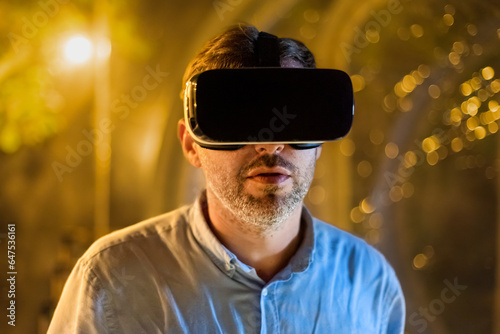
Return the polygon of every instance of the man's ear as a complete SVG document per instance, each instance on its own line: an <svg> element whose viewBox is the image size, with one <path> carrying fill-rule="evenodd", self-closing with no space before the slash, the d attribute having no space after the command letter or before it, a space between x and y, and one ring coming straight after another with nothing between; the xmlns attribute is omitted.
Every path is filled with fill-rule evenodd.
<svg viewBox="0 0 500 334"><path fill-rule="evenodd" d="M198 153L199 146L195 143L188 130L187 129L184 119L180 119L178 123L178 134L181 144L184 155L193 166L197 168L201 168L201 164Z"/></svg>

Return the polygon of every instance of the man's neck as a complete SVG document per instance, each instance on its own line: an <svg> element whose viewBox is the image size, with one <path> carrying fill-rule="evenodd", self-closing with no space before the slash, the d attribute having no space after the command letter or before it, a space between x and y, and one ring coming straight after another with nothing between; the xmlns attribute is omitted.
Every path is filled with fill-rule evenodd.
<svg viewBox="0 0 500 334"><path fill-rule="evenodd" d="M267 282L286 266L291 258L296 252L301 242L303 233L300 222L302 208L299 204L292 214L278 227L260 228L254 227L234 216L219 200L216 196L207 191L207 198L208 206L204 207L204 215L207 222L215 235L224 246L237 256L239 260L255 269L259 277Z"/></svg>

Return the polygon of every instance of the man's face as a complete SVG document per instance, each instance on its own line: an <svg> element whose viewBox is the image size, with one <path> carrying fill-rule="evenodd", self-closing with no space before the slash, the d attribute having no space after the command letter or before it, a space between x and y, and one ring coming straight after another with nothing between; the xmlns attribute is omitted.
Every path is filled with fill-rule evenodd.
<svg viewBox="0 0 500 334"><path fill-rule="evenodd" d="M296 150L285 144L260 144L258 145L247 145L237 151L220 151L205 149L197 147L198 155L207 183L207 191L212 193L234 216L256 227L265 228L277 228L301 203L308 190L313 178L316 160L319 156L322 147L304 150Z"/></svg>

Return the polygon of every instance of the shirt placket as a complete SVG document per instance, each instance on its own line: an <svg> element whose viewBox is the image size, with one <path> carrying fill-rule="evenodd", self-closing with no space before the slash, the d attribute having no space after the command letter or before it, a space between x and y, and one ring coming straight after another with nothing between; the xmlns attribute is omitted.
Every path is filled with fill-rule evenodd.
<svg viewBox="0 0 500 334"><path fill-rule="evenodd" d="M279 321L278 316L276 305L276 285L279 282L273 282L262 289L260 302L261 306L261 334L271 334L280 333Z"/></svg>

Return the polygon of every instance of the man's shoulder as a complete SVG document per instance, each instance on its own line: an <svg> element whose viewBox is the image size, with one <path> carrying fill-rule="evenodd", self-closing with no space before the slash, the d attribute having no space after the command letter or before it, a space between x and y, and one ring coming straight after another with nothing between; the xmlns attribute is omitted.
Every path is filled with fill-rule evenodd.
<svg viewBox="0 0 500 334"><path fill-rule="evenodd" d="M340 261L350 262L350 265L357 264L357 266L370 267L383 267L392 269L383 254L374 247L370 245L364 240L348 232L316 218L313 218L315 233L315 246L321 255L327 257L337 256Z"/></svg>
<svg viewBox="0 0 500 334"><path fill-rule="evenodd" d="M154 247L156 243L165 243L164 238L178 232L185 233L187 224L189 220L188 215L192 205L187 205L177 209L148 219L110 233L96 240L87 250L80 260L86 263L99 255L112 253L112 250L118 248L127 248L142 247L146 245Z"/></svg>
<svg viewBox="0 0 500 334"><path fill-rule="evenodd" d="M372 248L361 238L356 236L329 223L323 221L317 218L313 218L313 222L315 231L315 236L322 239L326 241L332 242L338 244L344 244L349 245L353 247L365 247Z"/></svg>
<svg viewBox="0 0 500 334"><path fill-rule="evenodd" d="M404 322L404 298L399 281L394 270L382 253L359 237L316 219L314 219L315 235L315 256L316 270L324 275L327 287L331 286L334 295L339 305L352 305L347 307L348 313L354 319L359 319L358 324L363 324L363 333L382 332L402 332L400 328ZM378 325L379 331L373 328ZM389 330L387 326L395 328Z"/></svg>

